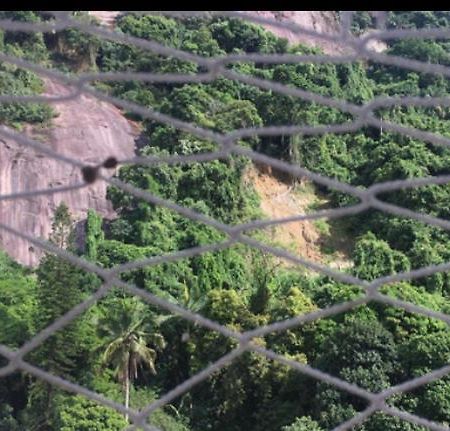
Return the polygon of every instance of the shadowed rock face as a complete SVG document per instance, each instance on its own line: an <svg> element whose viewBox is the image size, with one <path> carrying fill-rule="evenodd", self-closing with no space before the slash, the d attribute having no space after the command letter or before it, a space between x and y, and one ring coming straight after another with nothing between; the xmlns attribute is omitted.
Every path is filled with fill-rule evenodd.
<svg viewBox="0 0 450 431"><path fill-rule="evenodd" d="M27 129L27 134L49 146L60 154L77 159L87 164L97 164L103 162L108 156L114 156L120 160L134 156L134 140L136 132L115 106L98 101L93 97L83 95L74 100L52 104L59 115L48 129L35 130ZM114 212L109 201L106 200L106 183L98 181L88 187L50 195L44 195L23 199L0 201L0 221L21 232L33 236L47 239L51 230L51 222L54 210L64 200L77 221L84 219L89 208L94 209L107 218L114 217ZM0 138L0 195L76 184L82 182L80 170L65 163L52 159L18 143ZM0 247L20 263L32 266L36 265L42 255L41 251L27 241L0 229ZM46 80L46 94L54 96L67 94L69 90L61 84ZM113 174L113 170L103 172Z"/></svg>

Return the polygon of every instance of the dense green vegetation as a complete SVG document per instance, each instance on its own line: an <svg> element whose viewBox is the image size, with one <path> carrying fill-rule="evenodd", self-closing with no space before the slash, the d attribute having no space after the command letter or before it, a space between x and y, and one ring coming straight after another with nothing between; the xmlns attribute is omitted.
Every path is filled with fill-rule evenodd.
<svg viewBox="0 0 450 431"><path fill-rule="evenodd" d="M11 32L5 32L0 29L0 50L7 55L13 55L21 57L26 57L34 61L45 62L48 58L48 51L44 41L43 35L38 33L34 34ZM2 62L0 66L0 95L6 94L17 96L27 96L43 92L43 82L37 75L29 71L19 68L14 65ZM15 104L1 104L0 109L0 122L14 124L18 125L20 122L39 123L49 120L52 116L52 109L47 105L13 103ZM32 12L19 12L15 13L0 11L0 19L14 18L20 21L36 22L40 19Z"/></svg>
<svg viewBox="0 0 450 431"><path fill-rule="evenodd" d="M115 286L110 293L26 356L30 363L134 408L141 408L192 376L234 348L236 342L129 295ZM125 281L241 332L322 308L359 296L360 289L325 277L278 265L274 258L239 244L230 248L172 262L130 270L121 276ZM305 376L291 368L249 351L150 417L150 422L164 431L244 430L315 431L331 429L367 407L362 399ZM318 368L371 391L377 392L445 365L450 359L450 333L443 322L382 304L371 303L348 312L254 340L284 356ZM278 136L243 139L239 144L363 188L384 181L449 174L450 150L407 137L367 127L353 134L313 136ZM337 110L220 77L211 83L181 84L154 84L130 81L97 85L113 95L218 132L226 132L238 128L271 125L342 123L350 118ZM84 250L76 249L71 216L64 203L55 211L51 241L107 269L123 263L225 240L224 233L110 186L108 196L119 217L108 224L91 210L86 221ZM24 269L0 254L0 339L0 343L14 349L101 287L101 279L49 254L45 256L36 270ZM242 156L199 164L121 167L118 175L123 181L228 224L237 224L260 218L257 195L243 179L251 162ZM446 95L450 89L445 78L369 63L346 64L272 64L237 63L230 66L234 71L359 104L379 95ZM370 210L354 217L347 235L356 239L349 273L368 280L450 260L450 239L446 231L409 219ZM36 378L18 372L2 379L0 387L0 430L123 430L127 418L111 409L63 391ZM199 73L199 66L113 42L99 41L72 29L49 36L4 33L2 50L70 71L80 70ZM293 46L254 25L231 19L176 19L125 14L116 22L120 31L205 56L247 52L272 53L315 53L317 49ZM138 151L143 155L194 154L215 150L215 144L169 126L128 114L142 122L144 139ZM450 276L445 272L383 287L381 292L435 311L450 312ZM450 380L446 377L390 400L390 404L444 424L450 423ZM386 193L380 197L387 202L446 219L449 215L450 187L435 185ZM450 134L449 108L393 107L378 113L383 119L446 135ZM389 53L447 65L448 49L445 41L389 40ZM31 73L2 64L1 92L39 93L43 84ZM421 27L446 25L448 13L397 12L389 16L389 27ZM52 113L36 105L1 105L1 122L46 121ZM425 428L377 413L356 428L360 431L421 430ZM351 204L356 200L340 192L317 187L334 208ZM37 13L3 13L1 17L28 20L49 19ZM374 24L367 15L357 15L355 31L359 33ZM250 234L263 239L263 233Z"/></svg>

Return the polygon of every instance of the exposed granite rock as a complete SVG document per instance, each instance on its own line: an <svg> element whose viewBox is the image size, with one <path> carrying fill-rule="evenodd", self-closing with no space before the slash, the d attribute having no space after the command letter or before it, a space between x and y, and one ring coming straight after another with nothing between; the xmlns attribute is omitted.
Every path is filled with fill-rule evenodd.
<svg viewBox="0 0 450 431"><path fill-rule="evenodd" d="M290 22L314 31L330 35L335 35L339 33L340 27L336 14L331 11L249 11L250 14L264 18L274 20L281 22ZM326 54L337 54L345 52L345 47L334 42L311 36L294 32L288 29L262 24L263 27L280 37L287 39L290 44L301 43L310 46L321 47Z"/></svg>
<svg viewBox="0 0 450 431"><path fill-rule="evenodd" d="M53 120L51 128L45 129L26 129L27 134L49 146L60 154L75 158L89 164L102 163L109 155L121 159L133 156L135 132L131 123L127 121L116 107L99 101L92 97L83 95L75 100L59 103L53 105L59 116ZM84 219L88 209L93 208L105 217L115 217L110 202L106 200L106 183L99 181L86 188L50 195L43 195L24 199L0 201L0 221L22 232L36 237L47 238L51 230L51 220L55 209L62 200L66 203L77 221ZM2 139L0 143L0 195L9 194L14 192L36 190L73 184L81 181L80 169L50 158L16 142ZM28 242L6 232L0 229L0 247L22 264L35 266L43 253ZM54 96L66 94L69 90L61 84L46 79L46 94Z"/></svg>

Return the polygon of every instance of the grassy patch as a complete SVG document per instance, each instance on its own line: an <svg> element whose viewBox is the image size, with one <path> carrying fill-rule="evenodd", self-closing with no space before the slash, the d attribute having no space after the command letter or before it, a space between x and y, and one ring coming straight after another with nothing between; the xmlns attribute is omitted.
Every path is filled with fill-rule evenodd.
<svg viewBox="0 0 450 431"><path fill-rule="evenodd" d="M319 233L322 235L320 236L329 236L331 228L329 223L327 220L323 219L317 219L319 220L314 220L314 225Z"/></svg>

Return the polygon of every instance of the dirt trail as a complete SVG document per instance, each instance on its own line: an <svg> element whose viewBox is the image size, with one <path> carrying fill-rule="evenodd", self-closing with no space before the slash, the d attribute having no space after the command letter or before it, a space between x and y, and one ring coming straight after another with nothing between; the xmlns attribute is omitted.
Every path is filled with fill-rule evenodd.
<svg viewBox="0 0 450 431"><path fill-rule="evenodd" d="M353 244L342 229L338 230L329 226L330 231L322 234L314 221L306 221L290 222L266 228L268 240L278 246L290 251L297 256L305 258L310 261L326 265L339 270L352 267L350 256ZM252 165L247 171L244 178L245 183L252 185L260 198L260 207L266 219L280 219L310 213L310 204L325 203L322 199L318 198L310 184L297 185L296 188L279 179L270 172L266 172L266 166L258 169ZM326 247L332 247L333 253L325 253ZM289 266L289 261L282 261Z"/></svg>
<svg viewBox="0 0 450 431"><path fill-rule="evenodd" d="M93 97L83 95L77 99L52 105L60 115L53 120L51 128L44 129L28 129L27 134L43 142L59 153L92 164L101 163L108 155L122 159L133 155L135 134L132 125L125 119L117 108L109 104L98 101ZM46 196L37 196L32 198L0 202L0 220L10 226L35 237L47 238L51 229L51 220L54 210L61 201L66 202L74 216L78 220L85 218L88 208L94 209L105 217L115 216L110 203L106 198L106 184L98 181L88 188ZM31 149L9 140L0 140L0 194L34 190L73 184L82 181L79 170L68 165L39 154ZM26 241L0 230L0 246L19 262L26 265L36 265L42 253L33 247ZM46 94L54 96L67 94L69 90L63 85L46 79Z"/></svg>
<svg viewBox="0 0 450 431"><path fill-rule="evenodd" d="M313 196L309 195L301 196L296 194L289 185L279 180L272 175L264 173L253 167L246 172L246 181L253 185L261 200L260 208L268 219L278 219L302 214L307 212L308 205L312 203ZM323 258L319 245L320 235L313 223L309 221L294 222L286 223L273 227L268 228L267 232L271 241L274 241L284 248L287 248L299 256L307 258L315 262L322 262Z"/></svg>

